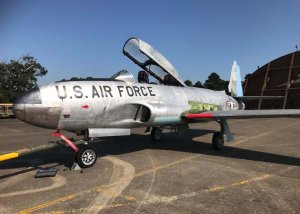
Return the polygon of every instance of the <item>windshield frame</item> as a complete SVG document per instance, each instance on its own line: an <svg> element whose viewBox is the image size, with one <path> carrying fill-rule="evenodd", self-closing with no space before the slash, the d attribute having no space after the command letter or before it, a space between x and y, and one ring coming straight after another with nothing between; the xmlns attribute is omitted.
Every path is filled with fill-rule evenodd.
<svg viewBox="0 0 300 214"><path fill-rule="evenodd" d="M163 78L152 70L151 69L151 65L157 66L158 67L167 75L171 75L177 81L177 85L181 86L185 86L184 82L183 82L175 68L173 66L161 53L145 42L137 38L133 37L128 39L125 43L123 47L123 54L147 72L156 79L162 84L164 84L164 82ZM147 59L142 62L137 58L138 55L136 55L136 57L132 54L127 49L131 50L130 49L130 47L137 48L132 50L132 52L139 50L138 51L140 52L136 52L136 54L141 54L142 58L146 58Z"/></svg>

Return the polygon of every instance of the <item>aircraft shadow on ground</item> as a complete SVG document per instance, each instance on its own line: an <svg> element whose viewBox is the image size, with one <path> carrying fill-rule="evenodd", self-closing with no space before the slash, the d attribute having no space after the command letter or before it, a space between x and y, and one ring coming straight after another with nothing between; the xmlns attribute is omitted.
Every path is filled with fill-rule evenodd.
<svg viewBox="0 0 300 214"><path fill-rule="evenodd" d="M231 147L230 144L225 145L222 151L217 151L213 150L211 142L194 141L194 137L200 137L207 134L214 133L214 130L206 130L190 129L187 133L179 137L174 134L170 133L164 134L160 142L155 142L151 141L150 136L140 135L132 135L123 139L119 137L119 141L115 139L107 139L96 145L99 152L99 156L108 155L110 154L115 155L146 149L153 149L188 152L187 153L203 154L211 156L228 157L226 158L240 159L263 162L296 166L300 166L300 158L295 157L291 157L283 155L246 149L244 148Z"/></svg>
<svg viewBox="0 0 300 214"><path fill-rule="evenodd" d="M177 136L172 133L164 133L164 134L160 142L154 142L151 140L149 135L132 134L131 136L115 137L104 138L99 142L95 142L91 144L98 151L98 157L104 157L102 156L124 154L148 149L159 150L179 151L188 153L203 154L211 156L225 157L229 158L256 161L270 163L280 164L296 166L300 166L300 158L293 157L265 152L250 150L249 149L225 146L222 151L216 151L212 149L211 143L199 141L195 141L194 138L213 133L215 130L205 130L191 129L181 136ZM64 165L67 167L71 166L74 160L74 152L69 148L58 148L22 157L18 159L5 162L0 165L0 169L5 169L22 168L32 166L34 167L30 169L23 169L19 171L5 175L0 175L0 179L6 178L31 171L42 167L42 165L49 164L53 167ZM31 164L26 160L33 160L35 159L42 160L42 164Z"/></svg>

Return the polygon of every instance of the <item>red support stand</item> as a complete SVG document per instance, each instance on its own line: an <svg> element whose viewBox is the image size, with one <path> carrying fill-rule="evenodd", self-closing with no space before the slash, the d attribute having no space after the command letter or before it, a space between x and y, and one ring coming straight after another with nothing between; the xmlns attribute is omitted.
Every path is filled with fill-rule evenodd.
<svg viewBox="0 0 300 214"><path fill-rule="evenodd" d="M70 140L64 135L62 134L58 131L56 133L55 131L52 135L52 136L59 137L63 140L77 153L79 150L79 148Z"/></svg>

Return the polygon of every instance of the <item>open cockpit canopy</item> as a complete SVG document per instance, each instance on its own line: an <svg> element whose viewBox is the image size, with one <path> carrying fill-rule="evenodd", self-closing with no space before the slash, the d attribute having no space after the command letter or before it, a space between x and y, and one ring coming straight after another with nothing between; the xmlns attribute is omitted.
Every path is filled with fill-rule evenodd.
<svg viewBox="0 0 300 214"><path fill-rule="evenodd" d="M178 73L171 63L159 52L151 46L145 42L137 38L130 38L125 42L123 49L123 54L125 55L144 70L159 81L162 84L166 84L166 80L173 79L174 85L181 86L185 86L185 85Z"/></svg>

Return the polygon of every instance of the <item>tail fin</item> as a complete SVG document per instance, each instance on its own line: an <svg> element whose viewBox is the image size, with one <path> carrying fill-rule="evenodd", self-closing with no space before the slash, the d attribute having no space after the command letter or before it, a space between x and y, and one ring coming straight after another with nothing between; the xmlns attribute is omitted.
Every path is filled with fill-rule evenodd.
<svg viewBox="0 0 300 214"><path fill-rule="evenodd" d="M231 96L235 97L236 99L243 100L251 100L268 99L281 99L285 97L283 96L243 96L243 92L242 87L240 70L239 66L238 66L236 61L234 61L232 67L230 80L229 84L228 89L231 94Z"/></svg>
<svg viewBox="0 0 300 214"><path fill-rule="evenodd" d="M241 79L240 69L236 61L234 61L232 67L230 80L229 84L228 89L231 94L231 96L243 96L243 93Z"/></svg>

